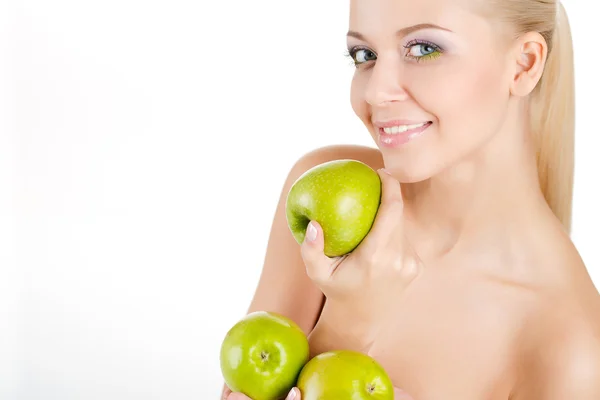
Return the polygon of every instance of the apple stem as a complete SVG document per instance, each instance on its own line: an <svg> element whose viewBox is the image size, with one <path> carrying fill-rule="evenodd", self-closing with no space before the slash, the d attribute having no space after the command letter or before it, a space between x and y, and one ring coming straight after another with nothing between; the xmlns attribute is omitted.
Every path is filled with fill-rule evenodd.
<svg viewBox="0 0 600 400"><path fill-rule="evenodd" d="M262 361L267 361L268 359L268 354L266 352L262 351L261 353L261 357Z"/></svg>

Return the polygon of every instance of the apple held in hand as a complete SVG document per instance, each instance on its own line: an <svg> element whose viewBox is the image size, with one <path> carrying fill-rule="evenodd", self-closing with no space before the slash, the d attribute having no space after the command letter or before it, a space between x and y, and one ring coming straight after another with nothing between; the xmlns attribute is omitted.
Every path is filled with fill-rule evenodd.
<svg viewBox="0 0 600 400"><path fill-rule="evenodd" d="M311 359L304 367L299 376L296 386L301 390L302 400L318 400L325 399L348 400L394 400L394 389L391 380L382 366L371 357L362 353L348 350L336 350L319 354Z"/></svg>
<svg viewBox="0 0 600 400"><path fill-rule="evenodd" d="M308 222L315 220L321 225L324 235L324 254L330 257L340 256L349 253L356 248L368 233L373 225L381 200L381 182L378 174L371 167L359 161L347 159L326 162L310 169L298 178L291 187L286 200L286 216L289 227L294 237L299 244L303 243Z"/></svg>
<svg viewBox="0 0 600 400"><path fill-rule="evenodd" d="M249 314L236 323L227 333L222 343L220 353L220 362L222 374L226 384L234 392L242 393L254 400L277 400L284 399L290 390L294 387L300 372L309 358L309 345L307 337L298 325L290 319L276 313L263 311L258 311Z"/></svg>

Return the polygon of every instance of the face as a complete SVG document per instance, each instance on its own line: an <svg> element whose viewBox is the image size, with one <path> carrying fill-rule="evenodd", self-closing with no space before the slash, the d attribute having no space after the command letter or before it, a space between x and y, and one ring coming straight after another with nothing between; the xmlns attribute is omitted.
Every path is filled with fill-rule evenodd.
<svg viewBox="0 0 600 400"><path fill-rule="evenodd" d="M349 53L356 64L351 90L351 103L354 111L367 127L383 155L386 166L401 182L415 182L427 179L460 162L474 156L500 129L508 108L510 72L506 49L502 48L494 26L473 9L474 0L351 0L349 35L347 41Z"/></svg>

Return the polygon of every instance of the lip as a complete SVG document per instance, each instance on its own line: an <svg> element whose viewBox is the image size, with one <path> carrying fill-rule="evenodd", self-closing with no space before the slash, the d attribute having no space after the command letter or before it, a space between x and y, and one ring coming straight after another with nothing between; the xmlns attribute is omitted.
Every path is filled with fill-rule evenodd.
<svg viewBox="0 0 600 400"><path fill-rule="evenodd" d="M383 131L384 127L394 126L399 125L406 125L417 124L420 122L410 123L404 123L406 122L399 123L396 121L389 121L394 123L390 125L378 125L378 139L379 143L382 147L389 148L395 148L399 147L420 136L427 129L433 124L431 121L420 127L405 131L405 132L393 134L388 134Z"/></svg>
<svg viewBox="0 0 600 400"><path fill-rule="evenodd" d="M396 126L403 125L412 125L424 123L428 122L432 122L431 121L423 120L389 120L387 121L373 121L373 125L378 128L383 128Z"/></svg>

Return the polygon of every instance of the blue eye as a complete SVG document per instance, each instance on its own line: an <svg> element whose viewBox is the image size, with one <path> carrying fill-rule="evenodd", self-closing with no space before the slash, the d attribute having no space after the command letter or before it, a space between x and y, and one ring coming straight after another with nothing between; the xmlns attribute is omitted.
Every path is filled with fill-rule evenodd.
<svg viewBox="0 0 600 400"><path fill-rule="evenodd" d="M444 52L441 48L435 44L427 41L414 40L403 47L410 49L406 55L407 57L418 61L434 59L438 58Z"/></svg>
<svg viewBox="0 0 600 400"><path fill-rule="evenodd" d="M374 53L369 50L363 49L359 49L355 54L355 60L359 63L365 62L376 59L376 57Z"/></svg>
<svg viewBox="0 0 600 400"><path fill-rule="evenodd" d="M423 44L419 44L412 47L410 52L408 53L412 56L418 57L426 55L431 53L435 51L431 46ZM420 50L416 55L414 51L412 51L416 49ZM424 49L424 53L423 55L423 51Z"/></svg>
<svg viewBox="0 0 600 400"><path fill-rule="evenodd" d="M402 46L408 50L404 57L418 61L432 60L441 56L444 50L439 46L431 42L419 40L413 40L404 46ZM346 55L351 58L354 65L357 66L377 59L376 53L367 48L358 46L349 49Z"/></svg>
<svg viewBox="0 0 600 400"><path fill-rule="evenodd" d="M347 54L353 61L355 65L358 65L370 61L375 60L377 57L375 53L367 48L356 47L349 50Z"/></svg>

